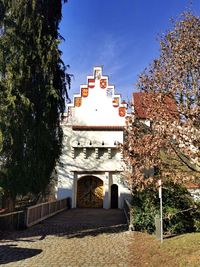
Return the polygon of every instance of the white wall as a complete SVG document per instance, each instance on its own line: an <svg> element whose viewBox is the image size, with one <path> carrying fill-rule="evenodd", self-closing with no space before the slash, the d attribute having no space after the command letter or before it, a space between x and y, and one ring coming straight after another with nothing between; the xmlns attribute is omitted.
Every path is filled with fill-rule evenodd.
<svg viewBox="0 0 200 267"><path fill-rule="evenodd" d="M57 198L70 197L72 198L72 207L76 207L76 200L77 180L86 175L92 175L102 179L104 186L104 208L110 208L110 188L112 184L117 184L119 188L119 207L122 208L124 197L130 196L130 192L122 182L120 173L123 171L124 167L121 154L117 147L116 142L123 143L123 130L112 128L114 129L94 130L89 129L87 130L73 130L73 126L121 126L125 126L125 116L119 116L119 108L126 106L122 103L120 96L114 93L114 86L109 86L108 76L102 76L102 69L98 67L94 69L94 75L98 69L100 75L100 79L96 78L95 81L95 86L93 89L89 89L88 97L82 97L82 102L80 107L74 107L74 101L68 105L69 109L68 118L62 124L64 133L63 150L57 168L58 175ZM107 83L107 88L104 89L100 88L100 80L105 79ZM116 96L119 101L119 107L113 106L113 100ZM111 89L112 95L108 96L106 89ZM76 97L80 97L81 93L73 96ZM92 76L88 76L87 79L95 77Z"/></svg>

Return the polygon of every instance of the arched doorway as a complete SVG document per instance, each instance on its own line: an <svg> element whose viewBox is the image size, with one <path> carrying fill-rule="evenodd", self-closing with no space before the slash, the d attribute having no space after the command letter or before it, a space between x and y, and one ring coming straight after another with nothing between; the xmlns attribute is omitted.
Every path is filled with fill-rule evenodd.
<svg viewBox="0 0 200 267"><path fill-rule="evenodd" d="M114 184L111 186L111 208L115 209L113 208L118 208L118 185Z"/></svg>
<svg viewBox="0 0 200 267"><path fill-rule="evenodd" d="M77 185L77 207L80 208L103 208L103 181L100 179L96 177L91 176L87 176L79 179Z"/></svg>

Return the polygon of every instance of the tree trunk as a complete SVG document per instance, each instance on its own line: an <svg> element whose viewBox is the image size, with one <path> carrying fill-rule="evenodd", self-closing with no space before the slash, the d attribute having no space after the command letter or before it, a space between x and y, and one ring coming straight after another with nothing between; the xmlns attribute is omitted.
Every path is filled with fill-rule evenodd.
<svg viewBox="0 0 200 267"><path fill-rule="evenodd" d="M5 194L3 197L2 204L2 208L5 209L6 213L15 211L15 207L16 197L14 197L8 194Z"/></svg>

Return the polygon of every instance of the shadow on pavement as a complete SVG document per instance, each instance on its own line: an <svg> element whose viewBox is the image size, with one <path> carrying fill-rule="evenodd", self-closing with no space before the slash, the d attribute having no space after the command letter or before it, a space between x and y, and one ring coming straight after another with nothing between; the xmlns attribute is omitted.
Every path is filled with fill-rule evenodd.
<svg viewBox="0 0 200 267"><path fill-rule="evenodd" d="M9 241L10 240L32 242L45 239L47 236L52 235L69 238L82 238L86 236L96 236L100 234L107 234L125 231L127 230L127 226L125 216L122 210L118 210L90 209L72 209L59 214L44 221L28 229L21 231L10 233L4 236L3 240Z"/></svg>
<svg viewBox="0 0 200 267"><path fill-rule="evenodd" d="M18 261L32 257L37 255L41 253L43 251L40 249L35 249L21 248L17 247L14 245L1 245L0 248L0 265Z"/></svg>
<svg viewBox="0 0 200 267"><path fill-rule="evenodd" d="M126 225L122 224L120 225L116 225L108 227L109 226L103 227L98 227L91 229L82 229L79 231L73 231L69 234L68 234L67 238L82 238L89 235L94 237L100 234L107 234L120 232L128 230L127 229Z"/></svg>

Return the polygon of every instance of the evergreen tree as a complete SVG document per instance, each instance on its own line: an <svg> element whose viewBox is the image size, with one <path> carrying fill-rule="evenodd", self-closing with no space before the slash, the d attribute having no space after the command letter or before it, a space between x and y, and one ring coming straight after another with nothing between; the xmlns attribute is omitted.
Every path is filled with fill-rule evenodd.
<svg viewBox="0 0 200 267"><path fill-rule="evenodd" d="M62 38L59 34L58 29L61 18L62 0L2 0L0 3L0 28L1 32L0 39L0 184L3 188L6 196L13 200L19 195L25 195L31 193L38 195L43 194L50 181L50 177L61 151L62 139L62 130L59 123L60 115L64 110L64 100L67 95L66 86L70 84L70 77L66 72L66 68L61 59L61 52L58 47L59 43Z"/></svg>

